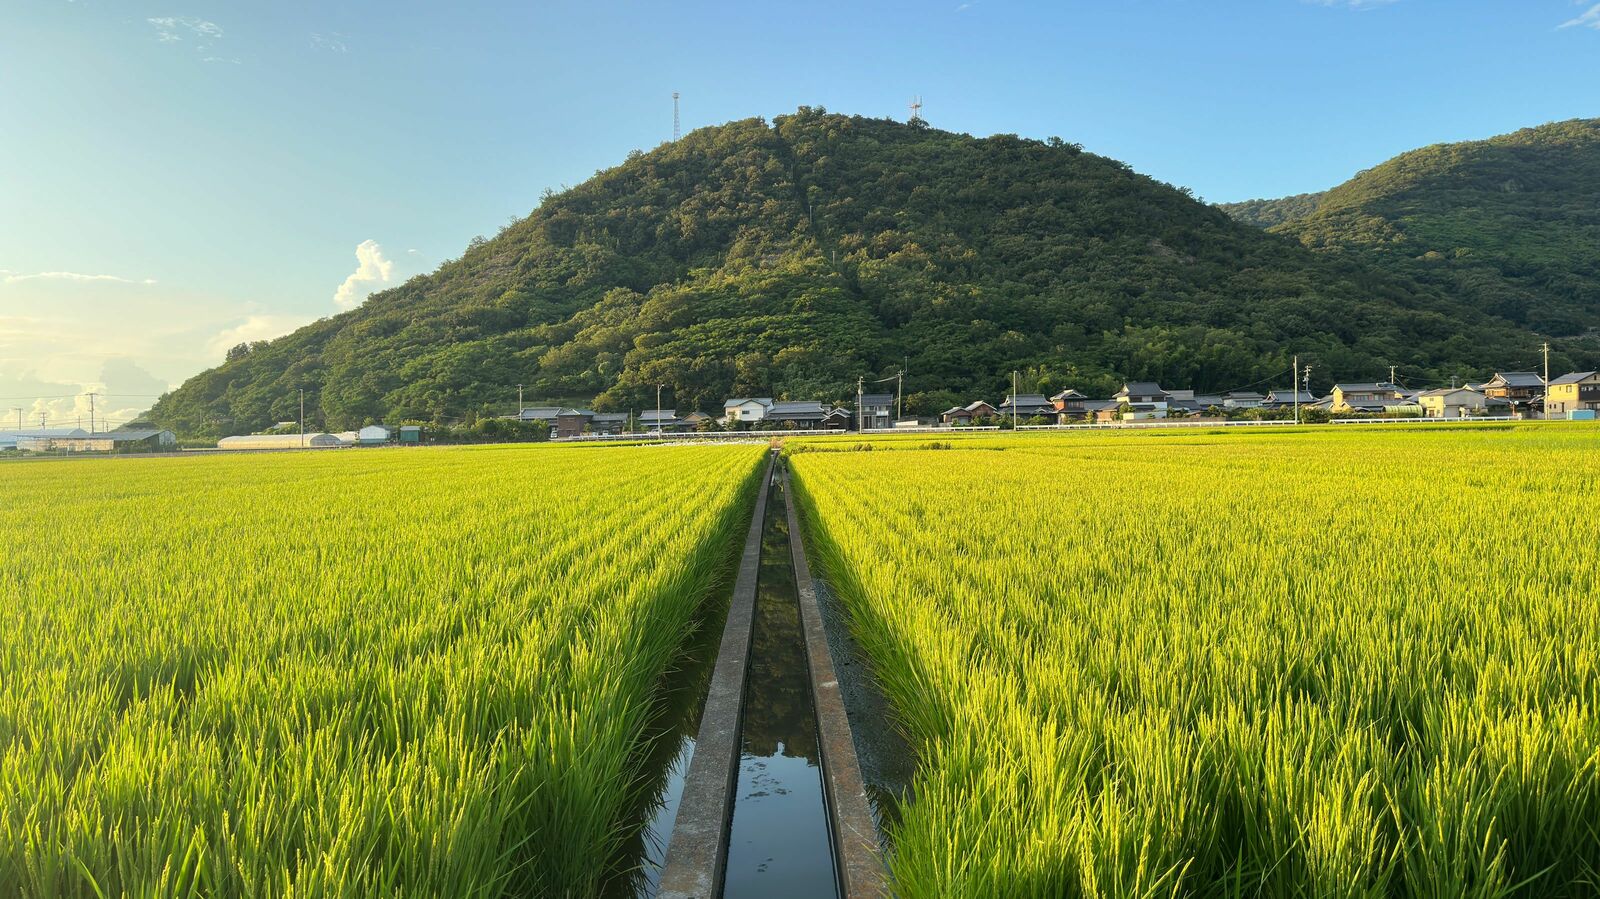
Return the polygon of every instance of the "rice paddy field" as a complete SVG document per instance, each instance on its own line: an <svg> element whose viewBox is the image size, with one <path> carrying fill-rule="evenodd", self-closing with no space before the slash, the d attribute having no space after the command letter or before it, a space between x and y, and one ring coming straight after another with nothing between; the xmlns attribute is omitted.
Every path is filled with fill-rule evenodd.
<svg viewBox="0 0 1600 899"><path fill-rule="evenodd" d="M917 755L916 774L891 828L890 866L897 894L912 897L1572 897L1600 895L1600 429L1574 425L1384 431L1325 428L1266 434L1203 431L813 442L789 451L810 542Z"/></svg>
<svg viewBox="0 0 1600 899"><path fill-rule="evenodd" d="M0 897L590 896L629 891L631 859L660 780L648 764L668 685L701 618L720 599L749 515L763 447L504 447L0 464Z"/></svg>

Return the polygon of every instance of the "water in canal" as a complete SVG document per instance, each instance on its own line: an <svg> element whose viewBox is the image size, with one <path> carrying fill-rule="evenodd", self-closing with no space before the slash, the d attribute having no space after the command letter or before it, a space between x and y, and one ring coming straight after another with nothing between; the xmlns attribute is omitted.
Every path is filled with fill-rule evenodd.
<svg viewBox="0 0 1600 899"><path fill-rule="evenodd" d="M787 525L787 500L779 479L770 486L757 588L752 649L746 684L740 769L731 824L724 894L725 899L804 897L810 899L838 896L821 771L818 738Z"/></svg>

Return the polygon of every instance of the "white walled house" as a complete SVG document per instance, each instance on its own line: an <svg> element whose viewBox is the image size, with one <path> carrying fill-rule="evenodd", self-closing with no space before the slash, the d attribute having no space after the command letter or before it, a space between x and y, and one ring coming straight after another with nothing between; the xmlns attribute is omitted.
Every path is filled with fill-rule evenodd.
<svg viewBox="0 0 1600 899"><path fill-rule="evenodd" d="M774 404L773 398L758 397L756 398L732 398L725 401L722 422L759 422L765 420Z"/></svg>

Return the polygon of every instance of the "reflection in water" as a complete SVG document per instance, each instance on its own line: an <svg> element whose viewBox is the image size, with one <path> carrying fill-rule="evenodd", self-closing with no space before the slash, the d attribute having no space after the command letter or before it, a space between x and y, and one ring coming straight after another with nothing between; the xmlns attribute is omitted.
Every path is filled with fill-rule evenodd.
<svg viewBox="0 0 1600 899"><path fill-rule="evenodd" d="M785 499L780 482L773 484L769 498L757 591L752 652L747 678L743 724L741 765L731 827L724 896L730 899L755 895L767 899L837 896L836 885L819 762L818 741L788 535Z"/></svg>

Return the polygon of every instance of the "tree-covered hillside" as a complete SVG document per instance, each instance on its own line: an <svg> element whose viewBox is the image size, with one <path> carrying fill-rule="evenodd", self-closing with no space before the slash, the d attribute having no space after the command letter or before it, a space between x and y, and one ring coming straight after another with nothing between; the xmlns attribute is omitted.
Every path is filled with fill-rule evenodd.
<svg viewBox="0 0 1600 899"><path fill-rule="evenodd" d="M517 383L533 398L593 398L597 410L653 406L656 384L667 384L669 406L717 411L728 394L837 400L853 396L856 379L906 370L907 411L937 412L960 398L999 397L1017 368L1029 389L1073 387L1104 396L1123 378L1148 378L1210 390L1260 382L1287 370L1291 352L1314 361L1319 377L1374 377L1395 363L1420 380L1476 373L1530 358L1539 336L1478 313L1446 291L1260 232L1181 192L1065 142L970 136L805 108L769 123L754 119L701 129L546 199L534 212L426 276L371 297L363 306L245 351L160 400L152 417L188 435L242 432L292 417L300 387L316 427L342 428L380 420L450 421L512 411Z"/></svg>
<svg viewBox="0 0 1600 899"><path fill-rule="evenodd" d="M1277 199L1259 199L1230 203L1218 203L1218 207L1236 220L1262 228L1269 228L1308 216L1316 211L1326 192L1300 194Z"/></svg>
<svg viewBox="0 0 1600 899"><path fill-rule="evenodd" d="M1431 146L1398 156L1321 195L1314 207L1274 223L1258 213L1275 202L1292 207L1299 198L1223 207L1242 221L1268 225L1318 251L1349 254L1434 285L1479 309L1522 326L1559 337L1573 337L1600 330L1600 120L1575 120L1524 130L1483 141Z"/></svg>

